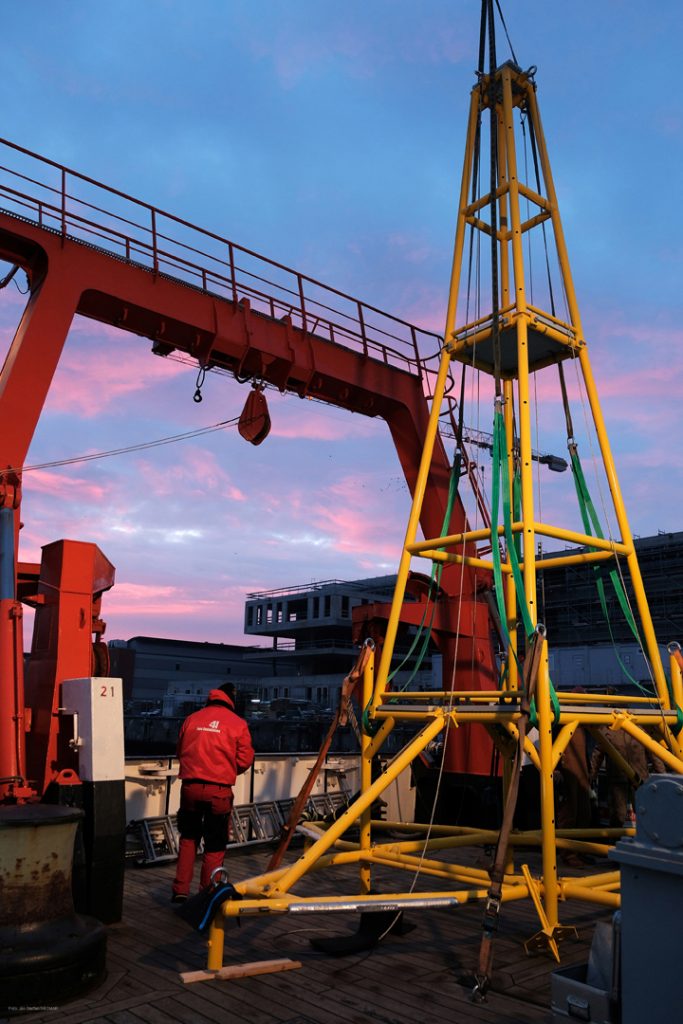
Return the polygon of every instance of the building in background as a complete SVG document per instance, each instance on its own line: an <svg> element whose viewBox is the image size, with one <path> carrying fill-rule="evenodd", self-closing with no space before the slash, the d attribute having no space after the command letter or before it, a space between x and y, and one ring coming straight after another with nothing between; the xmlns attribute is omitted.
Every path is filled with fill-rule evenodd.
<svg viewBox="0 0 683 1024"><path fill-rule="evenodd" d="M126 700L148 712L180 717L202 702L210 689L231 678L236 684L245 710L257 711L275 701L292 701L292 707L322 709L335 706L340 685L353 664L357 653L352 641L352 613L356 605L390 602L396 580L394 574L353 581L331 580L248 594L245 601L244 630L248 637L271 640L270 646L214 644L148 637L111 642L112 674L123 677ZM554 568L538 575L539 614L547 629L550 648L552 678L556 687L630 685L630 679L647 685L650 672L623 614L607 572L602 573L610 622L606 623L598 595L595 570L590 566L577 565ZM674 639L683 643L683 531L636 539L636 547L657 635L665 655L665 644ZM411 683L411 689L438 689L441 685L441 658L431 649ZM406 630L396 651L398 660L408 651L413 631ZM625 581L628 600L633 600L629 582Z"/></svg>

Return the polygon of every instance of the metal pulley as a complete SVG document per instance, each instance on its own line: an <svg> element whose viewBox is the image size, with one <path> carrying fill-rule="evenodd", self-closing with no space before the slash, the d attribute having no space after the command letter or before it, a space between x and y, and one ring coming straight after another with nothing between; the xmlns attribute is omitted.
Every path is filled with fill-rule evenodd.
<svg viewBox="0 0 683 1024"><path fill-rule="evenodd" d="M264 391L264 384L254 384L248 396L238 424L239 433L244 439L255 445L259 445L269 434L271 427L271 420Z"/></svg>

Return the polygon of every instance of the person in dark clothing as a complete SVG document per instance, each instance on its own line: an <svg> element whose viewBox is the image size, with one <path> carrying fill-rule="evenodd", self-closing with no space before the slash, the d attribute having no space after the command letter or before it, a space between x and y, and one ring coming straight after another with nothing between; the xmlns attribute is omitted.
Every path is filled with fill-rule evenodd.
<svg viewBox="0 0 683 1024"><path fill-rule="evenodd" d="M608 796L611 827L623 828L626 821L628 805L633 805L635 800L633 783L600 747L596 745L591 760L591 778L594 786L597 782L597 776L603 761L606 760ZM611 745L634 770L641 782L646 780L651 772L661 774L666 773L666 766L657 756L649 751L634 737L622 729L611 729L605 726L600 728L600 732Z"/></svg>
<svg viewBox="0 0 683 1024"><path fill-rule="evenodd" d="M557 773L558 777L556 819L558 829L589 829L592 821L591 793L590 776L585 731L579 724L560 759ZM584 856L570 851L561 855L563 860L571 866L582 866L586 861Z"/></svg>
<svg viewBox="0 0 683 1024"><path fill-rule="evenodd" d="M235 684L227 683L221 687L210 691L206 706L188 716L181 726L177 747L182 785L178 821L180 840L176 874L172 889L172 901L179 902L187 899L191 887L198 844L203 837L204 845L200 882L202 889L210 884L212 870L222 866L229 832L229 824L233 803L233 786L237 777L253 764L254 752L247 723L234 712Z"/></svg>

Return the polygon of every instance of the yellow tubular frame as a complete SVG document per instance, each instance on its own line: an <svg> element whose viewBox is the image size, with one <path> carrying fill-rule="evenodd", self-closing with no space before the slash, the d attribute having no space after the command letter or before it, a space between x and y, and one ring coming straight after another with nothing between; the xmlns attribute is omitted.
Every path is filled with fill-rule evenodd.
<svg viewBox="0 0 683 1024"><path fill-rule="evenodd" d="M596 564L622 557L629 572L656 689L656 698L559 693L559 717L551 704L548 646L543 639L536 692L539 739L536 747L527 736L525 748L540 775L541 829L511 835L510 848L516 858L524 848L541 848L542 878L533 878L527 865L508 864L502 891L502 901L531 898L542 928L528 943L545 946L555 957L565 928L559 921L559 907L570 898L612 908L619 905L619 871L603 871L584 878L558 878L557 849L605 855L617 838L633 831L600 828L556 830L553 773L577 729L585 726L608 755L633 778L634 774L610 742L604 728L624 730L676 771L683 772L683 744L671 734L678 717L672 706L586 347L533 80L511 65L497 69L495 89L486 75L472 91L459 200L444 342L385 639L376 673L373 655L364 671L362 704L368 711L361 742L360 795L332 826L314 828L315 842L290 865L236 884L243 900L226 903L210 929L208 968L222 967L224 917L256 912L288 913L292 909L333 909L346 899L338 896L296 897L291 890L309 873L346 865L358 870L358 907L371 906L372 867L381 865L430 876L449 884L445 895L460 902L485 898L490 883L488 871L436 858L438 854L497 842L498 833L488 829L410 823L408 838L384 842L383 833L400 830L401 823L371 821L371 805L445 727L466 728L474 722L486 725L505 759L504 785L511 776L510 756L517 742L520 705L515 693L520 683L514 653L519 647L516 624L521 603L526 602L534 626L538 623L536 573L560 565ZM510 482L514 476L515 413L521 472L521 519L511 529L523 537L523 594L516 591L509 551L503 563L505 613L510 640L505 687L494 691L391 692L388 680L411 561L414 557L491 569L494 561L477 555L477 542L498 543L505 530L476 529L443 537L418 539L417 535L451 360L477 363L478 346L491 343L492 314L457 328L456 312L467 229L492 234L480 213L491 201L485 194L470 202L476 132L482 109L495 102L499 160L497 241L500 272L499 318L508 347L502 399ZM534 506L530 382L533 371L564 359L573 359L584 384L621 539L600 539L538 520ZM547 221L552 229L569 315L569 323L527 302L523 236ZM546 196L518 181L514 116L520 106L533 126ZM373 783L370 765L400 720L417 722L419 731ZM536 540L539 535L588 549L536 560ZM677 646L670 658L673 702L683 707L683 659ZM530 343L540 334L550 347L532 366ZM445 892L414 894L411 889L385 899L443 898ZM539 207L522 221L521 198ZM359 830L356 841L344 837L352 827Z"/></svg>

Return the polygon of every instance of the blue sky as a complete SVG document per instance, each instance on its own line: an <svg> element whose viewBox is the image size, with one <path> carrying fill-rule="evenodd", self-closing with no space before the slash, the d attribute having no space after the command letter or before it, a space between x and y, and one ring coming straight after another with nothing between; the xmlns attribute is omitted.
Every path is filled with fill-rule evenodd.
<svg viewBox="0 0 683 1024"><path fill-rule="evenodd" d="M2 52L6 88L1 135L423 326L442 329L468 103L478 47L479 0L328 2L214 2L54 0L40 7L15 5L3 12ZM23 556L36 558L41 544L63 536L96 541L117 567L117 585L105 604L109 638L146 634L239 642L244 594L255 589L393 571L409 507L397 460L384 423L269 393L274 433L257 449L229 431L152 452L25 476ZM683 14L679 3L512 1L502 4L520 65L536 64L540 103L583 319L633 529L641 534L682 528L679 394L683 383L681 274L683 267L678 179L683 161L683 104L676 82ZM194 372L153 358L142 340L77 320L30 452L29 464L169 435L237 415L246 390L225 377L209 377L202 405L193 404ZM12 286L0 294L0 325L6 350L25 301ZM562 447L560 412L546 403L544 449ZM560 491L570 480L549 480L548 507L562 508ZM508 57L503 34L498 32L499 56Z"/></svg>

